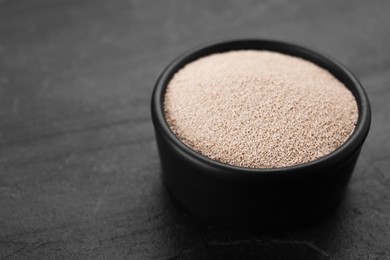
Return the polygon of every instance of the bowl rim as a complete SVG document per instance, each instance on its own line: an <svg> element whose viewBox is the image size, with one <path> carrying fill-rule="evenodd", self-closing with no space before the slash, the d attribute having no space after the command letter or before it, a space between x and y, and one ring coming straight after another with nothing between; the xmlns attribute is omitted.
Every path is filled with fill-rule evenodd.
<svg viewBox="0 0 390 260"><path fill-rule="evenodd" d="M151 106L152 120L155 128L174 150L195 166L208 170L203 172L207 174L219 175L223 173L223 177L233 177L246 178L243 176L271 177L284 175L292 177L292 173L297 173L293 176L300 175L305 176L316 170L322 173L324 169L336 167L345 163L353 154L358 153L368 134L371 121L371 111L369 101L365 91L359 81L346 67L336 60L315 50L304 47L300 45L277 40L253 39L234 39L208 43L201 45L181 54L166 67L158 79L153 90ZM220 162L209 158L197 152L183 143L173 132L166 121L163 104L166 87L175 73L181 68L187 64L201 57L214 53L218 53L235 50L246 50L244 49L268 50L287 54L308 60L321 67L326 69L334 76L344 83L353 94L356 100L358 107L358 118L356 126L351 136L338 148L332 152L315 160L306 163L283 167L271 168L253 168L236 166Z"/></svg>

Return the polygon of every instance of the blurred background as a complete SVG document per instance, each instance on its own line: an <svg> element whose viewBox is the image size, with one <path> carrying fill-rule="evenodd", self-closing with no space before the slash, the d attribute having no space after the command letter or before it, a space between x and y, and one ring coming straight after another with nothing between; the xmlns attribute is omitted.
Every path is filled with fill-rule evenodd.
<svg viewBox="0 0 390 260"><path fill-rule="evenodd" d="M390 2L384 0L362 1L286 1L220 1L34 0L0 0L0 259L333 259L390 259L390 176L388 172L390 165L389 117L390 81ZM362 81L372 104L372 127L347 191L346 198L336 213L328 219L311 227L272 234L249 233L199 224L179 208L164 188L160 178L160 168L150 116L150 98L155 81L165 66L177 56L188 49L210 41L245 37L282 40L307 46L336 58L350 69Z"/></svg>

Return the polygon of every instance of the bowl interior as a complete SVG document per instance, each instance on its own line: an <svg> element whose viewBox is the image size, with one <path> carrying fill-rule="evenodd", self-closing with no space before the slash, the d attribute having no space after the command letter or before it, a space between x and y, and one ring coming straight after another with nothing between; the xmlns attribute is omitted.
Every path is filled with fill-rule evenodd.
<svg viewBox="0 0 390 260"><path fill-rule="evenodd" d="M366 94L360 83L352 73L337 61L312 50L296 45L279 41L259 40L236 40L225 42L210 44L193 49L183 54L173 61L163 72L156 84L153 95L152 102L152 115L156 130L160 131L179 152L188 159L201 164L205 167L210 167L218 171L228 172L230 174L241 174L258 175L259 171L263 175L272 174L283 175L287 174L291 175L294 171L298 174L306 174L317 169L324 169L334 167L341 164L354 154L359 151L368 133L370 122L370 105ZM357 102L359 114L357 124L354 131L347 141L337 149L329 154L318 159L302 164L292 166L276 168L247 168L230 165L218 162L208 158L198 153L187 146L179 140L171 130L165 118L164 113L163 105L165 90L169 82L175 73L185 65L199 58L210 54L245 49L274 51L302 58L312 62L327 70L343 83L353 94Z"/></svg>

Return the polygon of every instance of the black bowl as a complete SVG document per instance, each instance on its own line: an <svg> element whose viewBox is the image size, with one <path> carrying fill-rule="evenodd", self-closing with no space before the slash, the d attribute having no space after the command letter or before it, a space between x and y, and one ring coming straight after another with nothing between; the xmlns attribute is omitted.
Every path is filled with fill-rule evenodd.
<svg viewBox="0 0 390 260"><path fill-rule="evenodd" d="M289 227L294 227L320 218L332 212L339 203L355 166L362 146L369 131L371 117L369 101L359 81L342 65L336 61L306 48L291 44L277 41L251 40L236 40L211 44L197 48L185 53L172 62L163 72L156 83L152 98L152 117L162 168L164 182L179 203L193 215L200 219L208 222L231 226L255 229L266 229L271 230ZM319 159L303 164L280 168L266 168L258 169L238 167L221 163L205 157L188 147L178 139L169 127L164 115L163 103L165 90L173 75L186 64L199 58L210 54L242 49L269 50L303 58L312 62L326 69L347 86L357 100L359 114L357 125L352 135L343 145L333 152Z"/></svg>

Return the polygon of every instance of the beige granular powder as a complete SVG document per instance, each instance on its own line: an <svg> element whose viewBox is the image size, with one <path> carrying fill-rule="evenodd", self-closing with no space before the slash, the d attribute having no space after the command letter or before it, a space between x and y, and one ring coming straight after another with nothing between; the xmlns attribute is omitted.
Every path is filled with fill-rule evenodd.
<svg viewBox="0 0 390 260"><path fill-rule="evenodd" d="M350 91L339 81L326 70L304 59L268 51L243 50L210 55L188 64L174 75L167 88L164 103L164 108L167 121L170 127L180 140L197 152L216 161L237 166L255 168L270 168L291 166L312 161L330 153L343 144L353 132L357 121L358 111L356 102Z"/></svg>

